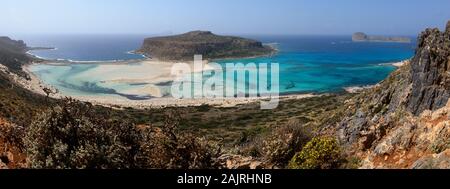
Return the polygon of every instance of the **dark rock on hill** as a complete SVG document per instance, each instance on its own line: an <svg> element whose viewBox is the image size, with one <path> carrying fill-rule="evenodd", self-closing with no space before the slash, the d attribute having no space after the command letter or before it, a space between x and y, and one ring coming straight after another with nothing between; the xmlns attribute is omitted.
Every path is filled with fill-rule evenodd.
<svg viewBox="0 0 450 189"><path fill-rule="evenodd" d="M411 39L406 37L395 37L377 36L369 36L364 33L360 32L358 32L353 34L352 39L355 42L393 42L410 43L411 41Z"/></svg>
<svg viewBox="0 0 450 189"><path fill-rule="evenodd" d="M162 37L146 38L142 46L137 52L141 53L150 57L162 60L177 61L181 60L184 61L193 60L194 55L203 55L204 59L238 58L245 57L260 56L269 55L275 52L273 48L264 45L260 42L254 40L237 37L216 35L208 31L195 31L175 36Z"/></svg>
<svg viewBox="0 0 450 189"><path fill-rule="evenodd" d="M444 106L445 106L450 96L450 29L448 25L445 33L441 32L437 29L428 29L422 33L418 41L418 48L415 56L412 61L411 67L412 81L412 92L408 102L408 109L415 114L419 114L425 110L435 110Z"/></svg>
<svg viewBox="0 0 450 189"><path fill-rule="evenodd" d="M27 75L22 71L22 65L23 65L30 62L31 61L31 57L30 57L25 53L28 49L26 44L21 40L16 41L11 39L7 37L0 37L0 63L9 68L9 71L13 72L22 76L23 76Z"/></svg>

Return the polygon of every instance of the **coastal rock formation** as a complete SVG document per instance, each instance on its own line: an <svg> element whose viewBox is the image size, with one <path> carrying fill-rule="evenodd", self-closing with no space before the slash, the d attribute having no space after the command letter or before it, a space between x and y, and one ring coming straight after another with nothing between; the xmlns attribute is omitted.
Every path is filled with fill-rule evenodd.
<svg viewBox="0 0 450 189"><path fill-rule="evenodd" d="M146 38L142 46L137 52L156 59L172 61L180 61L193 60L194 55L200 54L205 59L235 58L268 55L274 53L274 49L268 46L265 46L260 42L254 40L228 36L222 36L216 35L208 31L195 31L175 36L162 37Z"/></svg>
<svg viewBox="0 0 450 189"><path fill-rule="evenodd" d="M450 28L448 26L447 30L444 34L437 29L428 29L424 32L422 34L418 41L418 49L415 56L412 61L411 67L412 79L412 93L408 103L408 109L416 115L427 109L434 110L444 106L449 98L450 94Z"/></svg>
<svg viewBox="0 0 450 189"><path fill-rule="evenodd" d="M346 102L341 121L337 124L330 126L333 131L347 151L350 156L357 156L364 160L362 168L449 168L447 148L450 148L450 103L448 102L450 89L450 21L444 33L436 29L428 29L421 34L418 40L418 47L415 55L410 62L402 67L374 88L365 91Z"/></svg>
<svg viewBox="0 0 450 189"><path fill-rule="evenodd" d="M27 63L32 59L24 53L28 50L26 49L28 49L26 44L21 40L15 41L17 40L13 40L8 37L0 37L0 63L4 65L9 68L10 71L22 76L26 76L26 75L22 70L21 66Z"/></svg>
<svg viewBox="0 0 450 189"><path fill-rule="evenodd" d="M3 51L17 52L21 52L24 50L26 50L27 46L24 42L25 41L19 40L13 40L8 37L0 37L0 49Z"/></svg>
<svg viewBox="0 0 450 189"><path fill-rule="evenodd" d="M358 32L353 34L352 39L355 42L393 42L410 43L411 41L411 39L406 37L395 37L377 36L369 36L364 33L360 32Z"/></svg>

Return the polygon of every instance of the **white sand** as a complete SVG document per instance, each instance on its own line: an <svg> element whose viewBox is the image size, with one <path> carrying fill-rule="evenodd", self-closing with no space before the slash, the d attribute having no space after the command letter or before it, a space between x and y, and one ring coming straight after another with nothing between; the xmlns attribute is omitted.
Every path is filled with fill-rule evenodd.
<svg viewBox="0 0 450 189"><path fill-rule="evenodd" d="M410 63L410 60L403 60L403 61L391 63L382 63L378 65L391 65L397 67L397 68L402 67L402 66Z"/></svg>
<svg viewBox="0 0 450 189"><path fill-rule="evenodd" d="M397 67L402 67L402 66L410 63L410 60L406 60L399 62L391 64L394 66Z"/></svg>
<svg viewBox="0 0 450 189"><path fill-rule="evenodd" d="M378 84L377 85L373 85L361 86L345 87L344 90L349 93L358 93L364 90L376 87Z"/></svg>
<svg viewBox="0 0 450 189"><path fill-rule="evenodd" d="M152 108L177 107L184 107L195 106L208 105L218 107L233 107L238 105L251 103L263 101L267 101L270 99L268 97L252 98L236 98L214 99L207 98L195 99L176 99L168 97L149 99L151 100L130 100L123 98L112 97L84 96L76 96L75 99L99 105L114 107L114 106L127 107L131 107L139 109ZM298 99L309 98L317 96L312 94L300 94L296 95L279 96L280 100Z"/></svg>
<svg viewBox="0 0 450 189"><path fill-rule="evenodd" d="M110 106L131 107L140 109L149 108L178 107L209 105L223 107L232 107L241 104L256 102L263 100L269 100L268 97L252 98L236 98L214 99L207 98L195 99L177 99L169 97L162 97L163 93L155 84L163 82L173 81L173 77L170 73L173 62L165 62L154 60L146 60L139 62L130 64L126 62L120 63L109 63L101 64L97 67L89 70L81 75L83 77L102 76L102 83L126 83L130 84L137 83L145 83L141 88L119 91L126 94L134 94L139 95L148 94L159 98L154 98L147 100L131 100L117 95L111 96L104 95L100 96L69 96L75 99L99 105ZM43 87L51 88L51 86L47 86L36 76L30 71L29 66L24 66L23 70L27 72L31 77L31 81L24 80L19 83L24 87L38 94L44 94ZM299 99L317 96L312 94L299 94L279 97L281 100L292 99ZM63 98L67 97L59 92L50 96L54 98ZM205 67L202 69L212 69L204 63ZM203 71L191 69L195 72ZM54 63L45 63L48 64L56 64Z"/></svg>
<svg viewBox="0 0 450 189"><path fill-rule="evenodd" d="M27 66L23 66L24 71L28 73L30 78L30 80L28 80L9 71L9 69L5 66L1 64L0 65L0 71L8 74L9 76L13 81L21 86L26 89L38 94L45 95L46 95L43 89L46 88L50 89L54 91L58 91L56 89L41 82L38 77L33 74L29 71Z"/></svg>

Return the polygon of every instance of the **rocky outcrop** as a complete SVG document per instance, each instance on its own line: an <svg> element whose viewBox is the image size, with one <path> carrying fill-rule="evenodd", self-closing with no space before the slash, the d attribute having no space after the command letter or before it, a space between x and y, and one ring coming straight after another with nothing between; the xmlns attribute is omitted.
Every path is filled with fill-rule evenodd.
<svg viewBox="0 0 450 189"><path fill-rule="evenodd" d="M437 29L428 29L420 35L418 42L418 48L415 56L412 61L411 67L412 79L412 92L408 104L408 109L415 114L419 114L423 111L429 109L434 110L442 107L446 104L450 94L450 29L447 25L447 32L441 32Z"/></svg>
<svg viewBox="0 0 450 189"><path fill-rule="evenodd" d="M2 64L9 68L10 71L15 73L21 76L26 76L26 73L23 72L21 67L32 60L32 58L28 56L25 52L27 51L27 45L21 40L16 41L11 39L7 37L0 37L0 64Z"/></svg>
<svg viewBox="0 0 450 189"><path fill-rule="evenodd" d="M0 37L0 47L1 51L15 52L16 53L25 52L27 48L27 45L23 42L25 41L19 40L13 40L8 37Z"/></svg>
<svg viewBox="0 0 450 189"><path fill-rule="evenodd" d="M263 169L268 166L267 165L260 161L255 159L252 157L246 157L238 155L225 154L220 157L219 158L219 162L221 162L222 166L227 169Z"/></svg>
<svg viewBox="0 0 450 189"><path fill-rule="evenodd" d="M406 37L395 37L377 36L372 36L366 35L366 34L361 32L357 32L352 35L352 40L355 42L395 42L406 43L410 43L411 41L411 39Z"/></svg>
<svg viewBox="0 0 450 189"><path fill-rule="evenodd" d="M450 105L449 101L450 83L450 21L444 33L436 29L428 29L421 34L418 40L418 45L415 56L407 63L374 88L366 90L347 101L343 110L343 115L340 122L325 129L326 130L331 128L346 150L349 156L357 156L363 159L363 168L422 168L426 166L437 165L441 166L446 164L437 162L445 162L446 149L450 147Z"/></svg>
<svg viewBox="0 0 450 189"><path fill-rule="evenodd" d="M439 154L426 156L420 159L413 164L412 168L415 169L433 169L431 168L438 169L450 169L450 150L446 150L446 151Z"/></svg>
<svg viewBox="0 0 450 189"><path fill-rule="evenodd" d="M273 48L263 45L261 42L253 40L236 37L216 35L208 31L195 31L175 36L148 38L145 40L142 46L137 52L156 59L172 61L184 61L193 60L194 55L203 55L203 58L208 59L235 58L257 56L268 55L274 52Z"/></svg>

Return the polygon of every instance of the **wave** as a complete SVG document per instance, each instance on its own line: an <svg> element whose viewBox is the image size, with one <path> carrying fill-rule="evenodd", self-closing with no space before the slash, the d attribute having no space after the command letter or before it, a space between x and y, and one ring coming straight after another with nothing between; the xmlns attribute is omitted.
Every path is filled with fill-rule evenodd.
<svg viewBox="0 0 450 189"><path fill-rule="evenodd" d="M409 59L407 60L406 60L395 62L381 63L377 65L384 66L391 66L400 67L405 64L406 64L411 60Z"/></svg>
<svg viewBox="0 0 450 189"><path fill-rule="evenodd" d="M150 59L150 57L148 57L144 54L136 52L135 50L133 50L125 52L128 54L139 55L146 59Z"/></svg>
<svg viewBox="0 0 450 189"><path fill-rule="evenodd" d="M34 54L29 51L27 51L26 54L30 55L39 59L42 59L47 60L47 58L39 56Z"/></svg>
<svg viewBox="0 0 450 189"><path fill-rule="evenodd" d="M71 59L53 58L43 57L32 53L32 51L27 51L26 53L39 59L42 59L48 61L66 62L69 63L114 63L128 61L133 61L142 60L140 59L123 59L105 60L75 60ZM142 54L136 53L133 51L128 51L125 53L130 54L142 55L143 59L149 59L148 57ZM48 49L51 50L56 50L57 48L53 49Z"/></svg>

